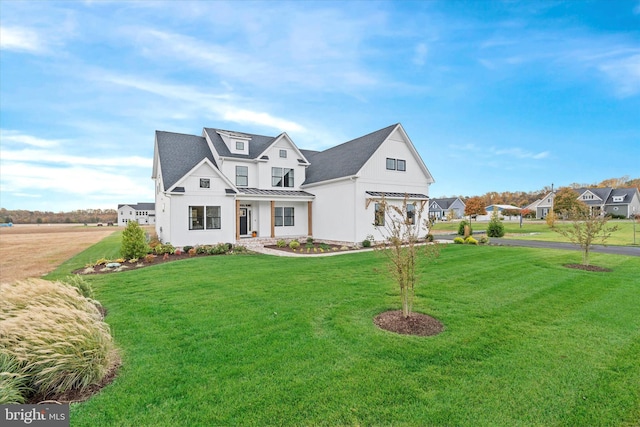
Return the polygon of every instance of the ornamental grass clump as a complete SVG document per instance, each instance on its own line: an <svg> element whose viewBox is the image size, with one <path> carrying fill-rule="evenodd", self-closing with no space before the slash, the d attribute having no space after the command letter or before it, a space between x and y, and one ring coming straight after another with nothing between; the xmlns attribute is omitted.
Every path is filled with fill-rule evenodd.
<svg viewBox="0 0 640 427"><path fill-rule="evenodd" d="M2 284L0 288L0 360L8 360L6 366L13 366L10 372L2 372L3 380L20 379L17 390L23 393L28 389L32 394L44 398L73 389L83 389L100 381L117 362L117 354L107 324L103 322L101 313L91 300L81 295L77 288L60 282L52 282L40 279L30 279L10 284Z"/></svg>

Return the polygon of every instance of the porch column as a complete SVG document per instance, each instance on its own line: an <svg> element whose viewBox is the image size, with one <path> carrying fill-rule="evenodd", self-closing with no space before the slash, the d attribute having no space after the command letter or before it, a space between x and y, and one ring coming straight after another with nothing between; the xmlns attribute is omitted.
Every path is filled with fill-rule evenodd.
<svg viewBox="0 0 640 427"><path fill-rule="evenodd" d="M312 216L312 201L308 201L308 236L313 236Z"/></svg>
<svg viewBox="0 0 640 427"><path fill-rule="evenodd" d="M236 240L240 240L240 200L236 200Z"/></svg>
<svg viewBox="0 0 640 427"><path fill-rule="evenodd" d="M275 238L275 201L271 201L270 203L271 211L271 221L270 225L271 229L271 238Z"/></svg>

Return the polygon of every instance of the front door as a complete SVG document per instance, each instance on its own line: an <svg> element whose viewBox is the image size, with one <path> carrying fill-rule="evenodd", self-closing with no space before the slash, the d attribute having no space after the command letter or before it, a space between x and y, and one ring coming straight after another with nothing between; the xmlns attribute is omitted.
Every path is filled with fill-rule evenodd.
<svg viewBox="0 0 640 427"><path fill-rule="evenodd" d="M247 208L240 208L240 235L247 235L248 233L248 223Z"/></svg>

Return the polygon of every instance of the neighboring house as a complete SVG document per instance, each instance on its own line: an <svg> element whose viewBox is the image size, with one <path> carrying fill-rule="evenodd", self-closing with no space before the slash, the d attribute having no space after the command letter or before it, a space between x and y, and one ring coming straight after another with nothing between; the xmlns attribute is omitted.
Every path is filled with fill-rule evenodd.
<svg viewBox="0 0 640 427"><path fill-rule="evenodd" d="M142 225L155 225L155 203L149 203L125 204L118 204L118 226L126 226L131 221L135 221Z"/></svg>
<svg viewBox="0 0 640 427"><path fill-rule="evenodd" d="M591 208L592 212L604 214L620 215L630 219L634 214L634 208L636 213L640 213L640 194L637 188L619 188L615 189L608 187L603 188L579 188L574 190L578 196L577 198Z"/></svg>
<svg viewBox="0 0 640 427"><path fill-rule="evenodd" d="M483 215L478 215L476 218L477 221L486 221L490 220L493 214L494 210L498 211L499 218L503 218L508 220L515 219L519 219L519 215L514 216L506 215L502 211L515 211L520 212L521 208L511 205L495 204L486 207L487 214Z"/></svg>
<svg viewBox="0 0 640 427"><path fill-rule="evenodd" d="M406 193L413 205L427 203L429 186L434 180L402 126L396 124L323 151L300 150L285 132L273 137L204 127L202 136L156 131L153 170L152 177L155 181L156 207L156 230L160 240L178 246L231 242L252 236L275 238L312 236L318 239L357 243L371 235L377 239L382 237L378 226L373 224L381 218L375 213L383 196L390 203L401 203Z"/></svg>
<svg viewBox="0 0 640 427"><path fill-rule="evenodd" d="M616 215L621 215L629 218L636 214L640 214L640 193L637 188L620 188L614 189L607 186L602 188L578 188L573 190L576 194L576 198L580 200L590 207L593 212ZM553 192L526 207L528 209L536 211L536 218L543 220L552 208L555 195Z"/></svg>
<svg viewBox="0 0 640 427"><path fill-rule="evenodd" d="M465 203L458 197L454 198L448 198L430 199L429 208L429 217L432 218L440 219L444 218L459 219L464 217Z"/></svg>
<svg viewBox="0 0 640 427"><path fill-rule="evenodd" d="M552 209L555 196L555 192L551 192L542 198L537 200L524 208L536 213L535 218L538 219L544 219Z"/></svg>

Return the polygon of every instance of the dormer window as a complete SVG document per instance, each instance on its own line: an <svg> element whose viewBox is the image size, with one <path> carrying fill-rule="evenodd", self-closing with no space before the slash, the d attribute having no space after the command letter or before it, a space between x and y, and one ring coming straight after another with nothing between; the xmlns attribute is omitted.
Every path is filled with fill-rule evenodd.
<svg viewBox="0 0 640 427"><path fill-rule="evenodd" d="M249 146L251 139L250 135L235 132L223 131L216 131L223 141L231 153L236 154L249 155Z"/></svg>
<svg viewBox="0 0 640 427"><path fill-rule="evenodd" d="M622 196L614 196L613 198L613 202L623 202L625 196L624 195Z"/></svg>

